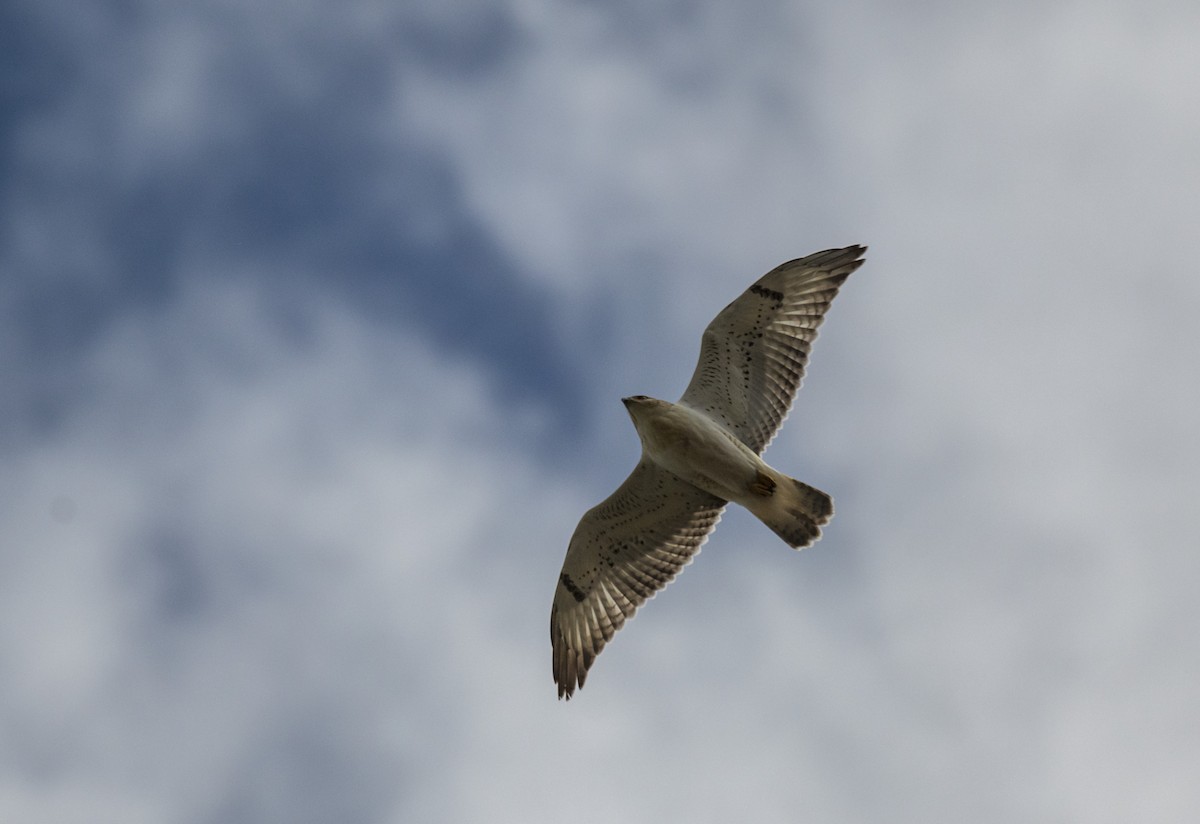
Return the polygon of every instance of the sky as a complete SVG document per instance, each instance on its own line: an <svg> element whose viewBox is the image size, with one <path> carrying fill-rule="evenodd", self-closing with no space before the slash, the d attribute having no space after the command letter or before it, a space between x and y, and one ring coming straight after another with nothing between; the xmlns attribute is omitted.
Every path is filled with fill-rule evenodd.
<svg viewBox="0 0 1200 824"><path fill-rule="evenodd" d="M1200 8L1191 2L896 3L660 2L296 2L11 0L0 6L0 784L0 820L84 824L503 822L1181 822L1200 805L1200 555L1197 318L1200 250ZM796 554L748 514L731 509L694 563L616 636L573 701L558 702L550 670L549 609L564 550L581 513L610 493L636 463L639 443L618 398L639 392L673 400L688 382L705 323L763 272L790 258L856 242L871 248L829 312L793 414L765 457L775 466L833 494L838 514L816 546Z"/></svg>

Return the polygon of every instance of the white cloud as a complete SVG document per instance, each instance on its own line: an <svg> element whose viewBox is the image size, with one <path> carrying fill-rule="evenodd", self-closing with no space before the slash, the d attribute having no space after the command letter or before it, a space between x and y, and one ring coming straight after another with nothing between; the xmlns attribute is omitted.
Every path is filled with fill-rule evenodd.
<svg viewBox="0 0 1200 824"><path fill-rule="evenodd" d="M1167 14L1131 26L1123 7L980 16L959 11L940 25L860 5L860 15L815 19L819 84L776 59L780 105L768 111L750 103L758 75L715 51L712 82L690 96L670 83L671 44L705 29L694 21L629 54L589 30L526 21L535 40L527 56L481 89L431 79L416 114L455 156L482 212L533 268L574 285L595 277L665 304L672 373L689 360L693 336L724 294L715 275L748 245L809 251L801 238L856 224L874 248L868 266L849 283L817 350L814 372L824 395L802 395L797 420L775 451L809 443L823 468L854 485L831 535L815 552L851 552L862 571L837 614L872 607L881 637L837 634L837 652L816 659L886 661L852 670L857 678L893 684L903 693L873 752L859 741L862 786L880 786L892 806L916 818L1092 817L1125 805L1172 819L1187 810L1187 791L1162 792L1164 780L1195 764L1200 735L1174 735L1171 753L1159 750L1161 726L1135 720L1149 703L1186 718L1187 695L1158 686L1195 680L1197 647L1169 630L1197 619L1188 590L1200 576L1189 548L1196 520L1177 490L1193 486L1200 469L1190 416L1198 400L1184 332L1199 296L1190 274L1199 250L1190 229L1200 171L1186 146L1197 115L1186 104L1198 66L1177 35L1181 19ZM676 610L736 609L689 572ZM660 280L647 292L645 272L620 265L622 250L656 239ZM661 368L636 357L658 342L631 322L626 354L640 376ZM879 695L838 693L842 731ZM1093 762L1110 781L1071 782L1071 764ZM712 799L703 792L671 802L702 818ZM798 30L785 21L769 35L777 55ZM809 220L812 200L834 211L818 233ZM758 624L794 626L815 618L774 613ZM786 792L740 792L778 810ZM713 709L717 687L706 681L701 699L694 716ZM952 797L911 788L934 780L957 787ZM810 142L796 118L817 111ZM1119 687L1104 674L1109 667L1131 668ZM857 543L847 547L837 535L851 519ZM694 249L721 262L695 271ZM738 217L765 215L768 228L746 226ZM1081 711L1092 727L1059 725ZM758 715L755 741L772 728ZM1159 651L1144 671L1145 645Z"/></svg>
<svg viewBox="0 0 1200 824"><path fill-rule="evenodd" d="M610 347L581 356L577 369L592 376L604 450L546 457L535 447L546 410L498 401L486 377L407 331L367 321L320 289L277 306L283 278L186 272L180 294L124 312L77 364L79 401L56 427L11 449L0 469L0 652L6 673L3 809L12 817L82 821L76 800L92 797L113 820L541 820L619 816L631 820L1178 820L1194 807L1200 737L1189 712L1197 675L1195 515L1185 496L1200 478L1193 371L1195 161L1190 7L1130 17L1126 7L896 10L863 3L818 11L712 5L676 24L587 6L511 5L515 44L489 72L453 75L387 49L391 7L356 5L339 35L395 60L396 110L370 127L425 141L451 163L477 216L561 305L563 346L580 351L597 301L614 307ZM546 627L552 583L574 520L631 465L637 444L614 399L623 391L676 392L688 376L703 323L762 269L820 246L860 241L873 246L824 327L800 404L768 458L836 495L840 513L819 546L795 556L746 516L731 512L694 566L606 649L583 693L567 706L553 701ZM167 165L196 133L171 105L172 89L193 89L195 124L208 124L202 55L155 43L138 52L169 71L142 80L128 140ZM251 30L281 72L302 58L322 19ZM21 228L33 249L48 245L35 220Z"/></svg>
<svg viewBox="0 0 1200 824"><path fill-rule="evenodd" d="M269 293L212 279L190 287L162 313L134 312L98 344L84 372L88 402L75 410L51 444L32 444L5 468L4 652L10 673L6 704L24 734L9 739L10 756L42 761L68 789L99 779L118 805L149 805L143 820L162 820L167 797L166 820L209 813L223 803L295 813L296 800L270 800L272 780L311 806L321 786L300 787L304 758L333 758L326 803L349 805L358 773L386 772L387 783L372 784L372 812L406 803L388 785L420 780L421 770L406 763L416 742L437 741L473 688L471 670L488 659L494 616L511 610L510 594L469 572L472 560L494 569L493 552L533 573L557 561L543 526L533 524L534 544L491 547L492 521L517 501L558 498L503 439L510 421L496 415L479 378L405 336L369 326L335 306L313 310L300 346L281 327ZM548 601L553 569L527 583ZM530 639L527 655L544 651ZM511 521L495 531L511 536Z"/></svg>

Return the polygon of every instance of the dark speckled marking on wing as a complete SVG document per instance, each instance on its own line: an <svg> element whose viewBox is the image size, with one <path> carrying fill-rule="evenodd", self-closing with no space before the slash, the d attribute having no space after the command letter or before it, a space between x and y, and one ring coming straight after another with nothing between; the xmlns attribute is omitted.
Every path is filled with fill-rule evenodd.
<svg viewBox="0 0 1200 824"><path fill-rule="evenodd" d="M845 279L863 263L864 246L826 250L783 264L762 277L727 307L705 328L697 369L679 402L702 411L729 430L759 454L770 443L789 411L795 395L801 384L811 347L828 308Z"/></svg>
<svg viewBox="0 0 1200 824"><path fill-rule="evenodd" d="M647 599L667 585L689 563L718 522L726 502L685 482L653 464L642 461L613 495L584 514L571 540L554 597L550 627L553 655L553 672L560 698L570 698L577 687L582 687L592 662L612 637Z"/></svg>

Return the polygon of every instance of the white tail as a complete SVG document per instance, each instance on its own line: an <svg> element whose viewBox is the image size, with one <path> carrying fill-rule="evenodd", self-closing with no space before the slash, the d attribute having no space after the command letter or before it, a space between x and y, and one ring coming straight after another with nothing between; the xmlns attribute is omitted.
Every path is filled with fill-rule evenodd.
<svg viewBox="0 0 1200 824"><path fill-rule="evenodd" d="M806 547L815 542L821 535L820 527L830 521L834 513L832 498L822 491L780 473L774 473L775 477L760 476L759 483L751 487L756 493L748 507L750 511L792 547L798 549Z"/></svg>

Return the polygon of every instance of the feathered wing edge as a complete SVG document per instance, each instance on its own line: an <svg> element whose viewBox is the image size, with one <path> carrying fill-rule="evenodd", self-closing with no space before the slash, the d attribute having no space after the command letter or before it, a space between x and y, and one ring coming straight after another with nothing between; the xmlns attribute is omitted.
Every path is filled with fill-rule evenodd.
<svg viewBox="0 0 1200 824"><path fill-rule="evenodd" d="M696 370L679 402L701 411L723 425L759 454L771 441L786 418L803 379L812 343L842 282L863 263L866 247L856 246L822 251L782 264L761 277L715 317L704 332Z"/></svg>
<svg viewBox="0 0 1200 824"><path fill-rule="evenodd" d="M719 521L726 502L688 484L644 459L612 496L584 514L572 538L558 582L551 611L552 670L560 698L569 699L577 688L581 688L596 657L638 608L668 584L690 562Z"/></svg>

